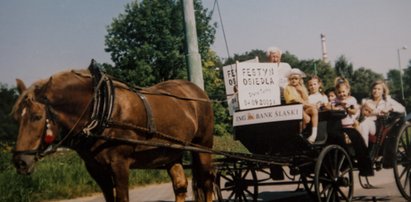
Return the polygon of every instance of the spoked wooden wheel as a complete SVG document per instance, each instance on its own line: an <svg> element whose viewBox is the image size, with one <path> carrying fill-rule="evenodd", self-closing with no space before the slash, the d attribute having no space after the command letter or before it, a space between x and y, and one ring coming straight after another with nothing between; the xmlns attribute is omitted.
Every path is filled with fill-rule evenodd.
<svg viewBox="0 0 411 202"><path fill-rule="evenodd" d="M310 197L314 199L316 198L316 194L315 185L314 181L315 175L314 173L311 173L307 174L302 174L301 176L301 180L303 184L305 190Z"/></svg>
<svg viewBox="0 0 411 202"><path fill-rule="evenodd" d="M217 172L215 185L219 186L215 190L220 193L216 193L219 201L257 201L258 195L258 185L256 171L253 169L239 163L234 162L233 164L228 165L222 169Z"/></svg>
<svg viewBox="0 0 411 202"><path fill-rule="evenodd" d="M341 147L337 145L329 145L322 150L318 158L315 168L314 184L317 198L317 200L321 202L324 201L328 202L331 201L351 201L353 196L353 170L351 161L350 157L346 151Z"/></svg>
<svg viewBox="0 0 411 202"><path fill-rule="evenodd" d="M395 146L396 152L396 157L393 162L394 168L394 175L397 186L399 190L402 195L407 201L411 201L411 125L409 122L405 122L405 124L400 128L399 133L397 137Z"/></svg>

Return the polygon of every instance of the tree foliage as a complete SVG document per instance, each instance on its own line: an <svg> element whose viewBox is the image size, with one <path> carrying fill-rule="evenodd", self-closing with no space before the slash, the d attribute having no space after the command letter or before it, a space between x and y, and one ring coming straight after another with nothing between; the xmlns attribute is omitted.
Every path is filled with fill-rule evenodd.
<svg viewBox="0 0 411 202"><path fill-rule="evenodd" d="M354 71L352 77L350 78L351 82L351 88L353 89L352 94L355 97L359 100L370 96L371 86L375 81L384 79L382 75L374 72L372 70L362 67Z"/></svg>
<svg viewBox="0 0 411 202"><path fill-rule="evenodd" d="M336 60L335 64L335 68L336 74L337 76L341 76L345 78L351 78L353 74L353 67L352 63L350 63L344 55L342 55Z"/></svg>
<svg viewBox="0 0 411 202"><path fill-rule="evenodd" d="M266 59L266 55L264 51L255 49L256 50L251 50L250 52L246 52L243 54L234 54L234 56L233 57L229 57L226 61L225 59L224 65L227 65L236 63L237 61L240 62L248 60L255 59L257 56L259 60L259 62L263 62L267 61Z"/></svg>
<svg viewBox="0 0 411 202"><path fill-rule="evenodd" d="M106 47L106 51L110 53L115 66L114 68L107 68L109 73L121 78L125 81L144 86L171 79L187 77L187 70L185 62L184 45L184 22L181 1L177 0L144 0L140 1L136 1L126 5L125 13L118 15L107 29L108 33L105 39ZM195 0L195 12L200 55L205 57L215 37L215 25L211 25L211 13L204 9L200 0Z"/></svg>
<svg viewBox="0 0 411 202"><path fill-rule="evenodd" d="M314 75L319 77L322 81L324 90L333 87L334 83L334 79L336 75L334 70L329 63L326 63L321 60L316 60L310 59L312 60L305 60L299 61L297 67L301 69L303 71L309 76L313 76Z"/></svg>
<svg viewBox="0 0 411 202"><path fill-rule="evenodd" d="M8 88L7 86L0 83L0 98L1 96L0 103L0 142L4 142L14 141L17 133L18 132L18 128L17 124L14 120L10 115L11 110L14 104L18 97L16 90L13 88Z"/></svg>
<svg viewBox="0 0 411 202"><path fill-rule="evenodd" d="M214 114L214 119L215 127L214 131L216 136L222 136L228 134L231 130L231 118L229 115L227 105L224 101L226 99L225 94L224 82L222 78L220 67L222 66L221 62L217 55L213 51L209 51L205 58L204 57L203 67L205 86L205 90L208 94L212 102Z"/></svg>

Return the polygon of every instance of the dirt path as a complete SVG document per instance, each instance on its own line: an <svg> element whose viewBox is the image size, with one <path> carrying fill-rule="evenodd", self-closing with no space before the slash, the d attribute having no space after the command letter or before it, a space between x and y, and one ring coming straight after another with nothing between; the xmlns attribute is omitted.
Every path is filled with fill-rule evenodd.
<svg viewBox="0 0 411 202"><path fill-rule="evenodd" d="M358 181L357 171L355 172L354 201L384 201L403 202L405 201L401 196L397 189L393 175L392 170L382 170L378 172L377 171L374 177L370 178L370 182L377 188L373 189L362 189ZM169 202L174 201L174 195L172 191L171 183L166 183L162 184L158 184L141 187L137 187L130 190L130 202ZM295 187L291 186L271 186L259 187L259 198L263 201L284 201L288 202L299 201L307 201L308 199L305 192L294 192ZM59 202L104 202L103 194L97 194L89 197L58 201ZM190 187L186 201L192 201L191 183L189 186Z"/></svg>

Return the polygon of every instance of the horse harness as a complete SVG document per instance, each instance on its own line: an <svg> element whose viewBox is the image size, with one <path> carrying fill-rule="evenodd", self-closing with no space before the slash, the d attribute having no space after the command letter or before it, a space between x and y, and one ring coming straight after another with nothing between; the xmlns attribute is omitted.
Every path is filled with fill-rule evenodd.
<svg viewBox="0 0 411 202"><path fill-rule="evenodd" d="M86 138L89 137L111 141L127 142L133 144L138 144L156 147L166 147L175 149L181 147L175 145L181 145L184 147L191 146L198 147L203 153L210 149L199 145L184 141L166 134L157 131L151 107L146 95L162 95L184 100L209 102L209 100L198 98L193 98L181 97L163 92L150 92L140 87L127 88L138 95L144 106L146 114L146 126L144 127L132 124L120 122L112 119L111 116L113 111L115 95L115 88L111 77L101 72L93 59L88 69L89 69L92 80L94 95L85 108L77 121L70 130L63 130L67 133L59 139L55 144L49 143L45 143L44 139L50 126L49 123L57 123L58 121L47 98L38 100L45 105L46 117L45 128L43 132L42 143L39 148L35 150L13 151L14 154L22 154L35 155L39 159L47 155L56 152L57 148L63 145L72 146L76 145L72 137L75 135L81 135ZM138 140L138 141L105 136L101 135L106 128L118 128L139 131L146 135L147 140ZM90 107L92 107L92 111L89 122L83 127L80 133L74 133L76 129ZM171 142L172 143L158 143L148 140L154 137Z"/></svg>

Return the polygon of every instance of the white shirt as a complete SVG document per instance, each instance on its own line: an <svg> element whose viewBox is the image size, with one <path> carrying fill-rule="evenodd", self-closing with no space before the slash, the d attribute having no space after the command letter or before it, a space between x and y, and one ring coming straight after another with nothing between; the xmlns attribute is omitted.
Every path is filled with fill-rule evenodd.
<svg viewBox="0 0 411 202"><path fill-rule="evenodd" d="M367 99L367 98L362 100L362 104L364 104L366 102L373 110L372 115L369 116L375 116L374 119L376 119L376 116L382 112L382 111L386 111L387 112L392 110L392 111L400 113L405 113L405 107L401 104L389 96L385 99L386 100L382 99L378 102L376 102L371 99Z"/></svg>
<svg viewBox="0 0 411 202"><path fill-rule="evenodd" d="M347 116L341 120L341 122L344 128L348 127L352 127L352 126L355 122L359 116L360 112L360 110L357 110L357 113L353 115L347 114ZM345 108L346 107L353 107L358 109L358 106L356 98L352 96L350 96L345 100L346 104ZM339 101L341 100L337 100L337 103L341 102Z"/></svg>
<svg viewBox="0 0 411 202"><path fill-rule="evenodd" d="M291 66L287 63L280 62L282 63L277 63L278 65L279 81L279 85L281 89L284 89L288 84L288 77L287 77L289 72L292 69Z"/></svg>
<svg viewBox="0 0 411 202"><path fill-rule="evenodd" d="M308 102L311 104L316 104L314 105L320 104L324 104L328 103L328 99L326 95L324 95L319 92L312 94L310 94L308 98Z"/></svg>

